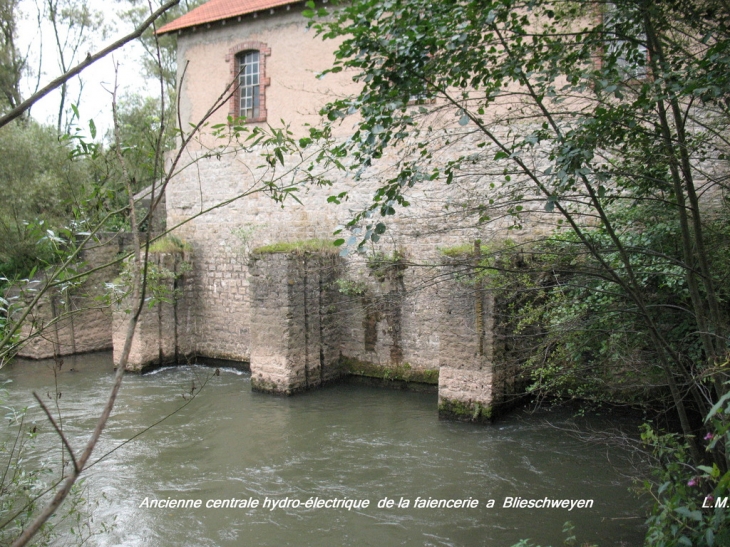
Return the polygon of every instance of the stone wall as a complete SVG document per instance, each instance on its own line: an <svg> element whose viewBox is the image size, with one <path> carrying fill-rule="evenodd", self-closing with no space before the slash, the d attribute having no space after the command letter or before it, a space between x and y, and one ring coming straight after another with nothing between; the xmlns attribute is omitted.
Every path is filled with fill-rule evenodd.
<svg viewBox="0 0 730 547"><path fill-rule="evenodd" d="M406 274L410 268L403 256L380 257L364 266L369 274L359 277L346 271L347 261L328 251L320 252L282 251L253 253L250 266L251 312L251 369L253 390L288 395L315 387L346 374L363 377L399 387L416 384L438 384L439 415L444 418L478 422L488 421L509 402L517 387L518 361L514 360L509 333L500 331L496 317L497 303L508 305L486 288L478 274L479 254L468 254L455 259L443 257L435 283L419 290ZM430 333L428 348L414 347L413 341L421 331ZM422 283L426 277L422 270L418 276Z"/></svg>
<svg viewBox="0 0 730 547"><path fill-rule="evenodd" d="M118 275L119 265L114 263L127 244L126 237L118 234L106 234L97 241L89 242L79 254L79 261L76 267L80 273L101 268L89 274L80 285L66 286L50 289L31 311L21 328L20 335L24 342L17 352L20 357L36 359L112 349L112 315L110 307L104 298L106 291L105 283ZM22 287L14 287L8 296L21 299L29 304L35 295L45 284L45 278L41 275Z"/></svg>
<svg viewBox="0 0 730 547"><path fill-rule="evenodd" d="M191 270L177 280L185 286L175 303L158 302L142 312L129 367L135 370L192 357L250 362L254 389L291 394L346 374L391 382L439 384L445 416L452 415L457 403L466 407L466 415L482 419L496 394L491 390L498 373L493 367L492 297L462 282L452 266L444 263L441 249L497 237L510 219L483 224L476 221L475 204L487 203L491 188L480 174L468 174L448 185L415 185L404 188L404 195L413 205L387 218L388 230L365 256L351 252L345 259L334 254L252 253L253 249L279 242L334 238L331 233L371 204L374 193L401 162L401 150L391 150L358 176L310 167L297 155L283 156L281 163L270 165L262 148L227 148L213 133L203 131L184 152L166 192L166 227L191 245ZM181 119L185 128L198 122L231 81L231 51L241 44L259 42L266 53L266 108L272 125L284 118L297 138L308 132L304 124L318 125L320 107L330 99L359 90L350 73L329 74L322 80L315 75L330 66L336 41L322 41L309 31L298 7L182 32L178 38ZM442 150L426 170L473 153L479 143L471 128L460 126L458 108L449 114L447 105L430 103L425 118ZM271 200L270 184L297 185L296 198L281 203ZM114 315L115 360L121 350L126 315L121 307ZM212 114L210 125L226 124L226 107ZM336 138L347 138L353 127L344 124L333 131ZM365 223L344 236L356 242ZM335 204L328 197L345 192L348 197ZM315 183L302 184L301 173L313 176Z"/></svg>
<svg viewBox="0 0 730 547"><path fill-rule="evenodd" d="M186 252L178 252L150 253L149 259L146 301L138 320L126 369L130 371L139 372L158 366L183 362L195 357L194 289L186 274L191 271L190 257ZM128 295L114 306L113 321L113 355L115 367L120 365L130 314L134 312Z"/></svg>
<svg viewBox="0 0 730 547"><path fill-rule="evenodd" d="M251 298L251 386L257 391L288 395L316 387L340 377L342 373L339 364L341 332L341 323L337 314L339 299L335 281L340 274L343 264L335 252L291 252L287 253L254 253L251 258L252 293Z"/></svg>
<svg viewBox="0 0 730 547"><path fill-rule="evenodd" d="M496 393L493 388L494 376L494 339L493 334L494 312L494 298L491 292L485 290L477 275L477 257L471 258L467 254L457 259L444 258L443 270L444 282L439 285L440 297L443 306L438 325L440 343L439 350L439 413L442 417L473 421L491 420Z"/></svg>
<svg viewBox="0 0 730 547"><path fill-rule="evenodd" d="M340 330L341 372L393 382L443 383L442 415L480 420L488 419L494 395L491 390L495 379L491 354L493 342L489 337L492 298L482 294L482 335L475 335L475 289L462 282L443 262L442 249L495 238L501 224L472 225L459 214L444 210L444 204L455 206L474 195L462 186L436 189L413 188L408 196L413 206L388 219L388 230L378 245L363 256L353 252L342 260L336 317ZM271 283L255 289L251 283L265 280L258 265L249 272L247 265L252 250L279 242L293 242L315 238L333 240L332 231L349 220L354 212L366 207L379 183L376 172L355 181L341 174L332 186L302 185L297 202L287 201L283 206L271 200L252 173L264 172L255 168L263 159L254 151L222 159L201 158L196 167L172 179L167 196L168 227L192 246L193 264L195 352L197 356L251 362L253 384L259 389L288 394L306 388L301 364L296 366L290 348L273 346L265 348L254 322L269 316L267 329L295 334L294 323L276 325L276 313L293 305L294 293L276 291ZM339 205L328 203L328 196L348 190L348 200ZM265 371L256 364L271 358L271 369ZM296 158L285 157L285 165L295 165ZM481 340L482 356L474 357ZM268 302L260 295L272 291ZM223 202L228 204L205 213Z"/></svg>
<svg viewBox="0 0 730 547"><path fill-rule="evenodd" d="M432 327L440 311L438 301L429 281L432 276L432 268L416 267L409 266L409 258L397 252L392 254L377 254L351 268L344 280L342 289L345 293L339 313L347 335L343 339L342 345L343 365L350 374L398 382L415 382L435 384L438 377L438 332Z"/></svg>

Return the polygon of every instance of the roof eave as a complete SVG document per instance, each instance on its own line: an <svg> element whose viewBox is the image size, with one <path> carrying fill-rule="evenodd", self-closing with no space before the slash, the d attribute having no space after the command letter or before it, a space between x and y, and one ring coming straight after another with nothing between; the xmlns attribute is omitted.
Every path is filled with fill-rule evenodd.
<svg viewBox="0 0 730 547"><path fill-rule="evenodd" d="M276 10L285 7L289 10L292 5L303 3L305 0L289 0L275 6L231 15L180 26L174 26L176 22L184 16L168 23L155 31L158 36L177 32L178 34L190 29L194 30L200 27L210 28L214 24L232 22L239 22L245 17L256 17L260 14L269 11L272 13Z"/></svg>

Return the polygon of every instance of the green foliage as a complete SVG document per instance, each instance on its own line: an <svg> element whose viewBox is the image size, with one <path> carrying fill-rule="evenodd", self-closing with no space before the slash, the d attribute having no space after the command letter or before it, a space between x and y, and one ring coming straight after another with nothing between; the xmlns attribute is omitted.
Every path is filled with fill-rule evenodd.
<svg viewBox="0 0 730 547"><path fill-rule="evenodd" d="M3 198L0 202L0 274L7 277L28 275L29 270L55 261L58 249L74 237L68 226L74 210L82 198L89 181L88 165L82 160L73 162L69 157L71 150L67 143L59 140L53 130L29 121L11 124L0 129L0 178L3 182Z"/></svg>
<svg viewBox="0 0 730 547"><path fill-rule="evenodd" d="M174 149L177 121L175 117L174 104L167 101L163 105L159 98L145 97L135 94L123 96L118 105L118 123L119 137L129 177L134 180L134 192L139 191L161 178L164 172L164 151ZM111 171L110 177L121 180L122 174L115 158L109 160ZM114 154L115 142L110 134L107 139L110 143L110 154Z"/></svg>
<svg viewBox="0 0 730 547"><path fill-rule="evenodd" d="M5 526L0 527L0 541L7 545L23 528L25 524L31 520L37 505L34 500L44 489L46 476L50 473L50 469L28 469L24 460L33 447L38 429L34 426L30 428L24 426L25 411L17 411L7 408L6 425L9 431L15 434L9 439L5 439L0 446L0 454L3 470L0 485L0 519ZM39 539L41 546L51 543L48 531L44 530ZM4 386L0 392L4 403L7 394Z"/></svg>
<svg viewBox="0 0 730 547"><path fill-rule="evenodd" d="M104 13L93 8L93 4L85 0L46 0L43 11L39 13L39 25L44 27L37 32L50 32L56 61L60 72L65 73L80 62L83 56L96 47L95 39L104 39L109 29L104 22ZM72 79L61 84L59 88L60 96L56 126L58 135L70 132L74 117L79 117L76 108L69 98L76 83ZM80 100L83 88L79 85L76 103ZM46 19L48 26L44 25L42 19Z"/></svg>
<svg viewBox="0 0 730 547"><path fill-rule="evenodd" d="M582 251L582 245L574 233L562 230L531 248L529 252L538 256L542 265L533 262L532 267L543 272L534 278L540 282L516 286L513 274L491 273L487 281L503 290L530 290L538 301L514 310L519 328L539 327L546 334L526 367L533 379L531 390L534 394L586 399L601 402L628 402L639 405L669 405L666 379L657 363L660 359L642 318L628 295L617 289L615 283L600 274L601 264ZM676 242L680 239L678 222L667 211L655 204L637 203L630 210L610 205L614 226L621 231L623 241L633 249L643 249L631 255L631 264L652 320L683 366L698 373L703 359L703 348L692 317L686 312L692 306L683 270L678 266L682 258ZM717 261L716 277L720 302L728 303L728 294L724 291L728 248L727 226L721 222L712 222L706 228L707 245L715 250L712 261ZM604 230L586 230L604 260L619 267L620 257Z"/></svg>
<svg viewBox="0 0 730 547"><path fill-rule="evenodd" d="M168 102L174 105L177 70L177 38L176 33L169 33L161 36L155 35L155 30L182 16L203 3L203 0L182 0L178 5L166 11L157 21L153 28L149 28L142 36L140 42L146 54L142 60L143 73L147 78L164 81L167 92ZM130 8L119 15L122 19L130 22L136 27L150 15L150 9L155 10L165 2L153 2L152 8L146 3L139 0L129 0Z"/></svg>
<svg viewBox="0 0 730 547"><path fill-rule="evenodd" d="M522 230L525 224L552 224L558 231L543 251L557 260L550 292L523 282L526 290L542 291L542 304L517 297L505 305L517 315L510 324L546 331L547 341L531 362L537 389L579 398L609 392L617 383L624 392L645 383L666 385L688 439L702 434L689 417L704 415L723 393L724 372L717 367L728 351L728 216L723 196L730 155L727 100L730 95L730 34L727 3L717 1L613 2L597 17L595 2L534 0L447 1L357 0L324 17L310 8L314 29L326 39L338 39L335 64L324 74L348 71L361 86L359 93L330 102L322 111L326 126L311 136L327 138L347 117L355 118L355 132L346 140L328 144L331 157L345 158L355 180L374 169L382 182L372 201L345 226L361 243L381 237L397 207L408 207L412 187L468 180L470 189L444 206L473 211L478 224L500 219L499 229ZM638 401L644 394L640 387L630 395ZM386 170L381 159L396 156Z"/></svg>
<svg viewBox="0 0 730 547"><path fill-rule="evenodd" d="M367 293L367 286L364 282L351 280L343 278L336 278L335 283L339 293L348 296L361 296Z"/></svg>
<svg viewBox="0 0 730 547"><path fill-rule="evenodd" d="M474 246L470 244L462 244L455 246L439 249L444 256L452 258L469 256L474 254Z"/></svg>
<svg viewBox="0 0 730 547"><path fill-rule="evenodd" d="M403 277L404 270L408 267L405 261L405 257L400 251L396 250L391 253L377 252L368 255L367 260L367 266L370 270L372 275L379 281L383 281L387 279L398 279Z"/></svg>
<svg viewBox="0 0 730 547"><path fill-rule="evenodd" d="M144 269L146 288L146 304L151 308L161 303L174 304L183 296L183 289L178 286L178 280L192 270L192 265L184 259L184 253L190 250L189 244L174 236L167 236L150 246L149 258ZM108 303L118 306L127 306L124 311L129 314L132 310L127 299L131 291L133 271L133 259L129 258L125 263L119 277L112 282L106 284L106 292L105 299Z"/></svg>
<svg viewBox="0 0 730 547"><path fill-rule="evenodd" d="M644 481L643 490L651 495L654 501L651 515L647 521L648 529L645 544L649 547L718 547L730 544L730 505L726 506L723 500L727 502L730 495L730 471L722 472L716 464L709 466L692 464L687 443L674 434L661 434L645 425L642 432L642 441L650 450L655 460L653 481ZM722 432L711 431L704 437L708 452L714 450L718 444L728 446L730 442L726 426ZM722 421L726 424L729 407L723 411Z"/></svg>
<svg viewBox="0 0 730 547"><path fill-rule="evenodd" d="M239 255L243 258L247 258L251 251L252 245L251 245L254 233L263 226L260 225L245 225L234 229L230 232L239 240L240 244L237 250Z"/></svg>
<svg viewBox="0 0 730 547"><path fill-rule="evenodd" d="M45 460L34 464L33 454L38 451L39 435L57 435L51 428L43 432L35 423L28 425L26 421L26 409L18 410L7 405L7 387L8 381L0 386L0 407L5 411L3 436L0 440L0 544L9 545L35 516L36 512L46 504L63 475L58 471L64 466L63 462L57 462L59 470L55 469L53 464ZM98 503L87 498L87 491L82 481L74 485L68 501L58 513L44 525L29 545L38 546L58 545L69 541L73 544L83 545L95 535L110 530L106 523L99 522L92 528L90 514Z"/></svg>
<svg viewBox="0 0 730 547"><path fill-rule="evenodd" d="M23 73L26 67L26 61L16 45L17 29L18 0L0 0L0 111L5 111L16 107L21 101L20 86Z"/></svg>

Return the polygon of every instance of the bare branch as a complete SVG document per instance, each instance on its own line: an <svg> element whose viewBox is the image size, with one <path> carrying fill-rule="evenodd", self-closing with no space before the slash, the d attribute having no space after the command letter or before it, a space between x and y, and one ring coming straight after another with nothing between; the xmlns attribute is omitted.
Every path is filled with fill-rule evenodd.
<svg viewBox="0 0 730 547"><path fill-rule="evenodd" d="M171 8L179 4L180 0L170 0L151 15L136 29L131 33L116 41L100 51L96 54L87 56L86 59L51 82L27 99L14 108L8 113L0 118L0 127L2 127L20 116L39 100L68 81L99 60L133 40L139 37L164 13Z"/></svg>
<svg viewBox="0 0 730 547"><path fill-rule="evenodd" d="M74 466L74 471L78 473L79 469L78 464L74 453L70 445L63 432L56 422L49 410L39 395L33 391L33 395L38 402L42 410L45 412L46 416L60 437L64 445L70 456Z"/></svg>

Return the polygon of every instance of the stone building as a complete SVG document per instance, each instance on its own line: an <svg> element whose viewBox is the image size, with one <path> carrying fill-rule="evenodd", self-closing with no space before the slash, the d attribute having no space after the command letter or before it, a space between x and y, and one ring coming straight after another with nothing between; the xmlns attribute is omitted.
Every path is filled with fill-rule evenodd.
<svg viewBox="0 0 730 547"><path fill-rule="evenodd" d="M359 90L348 73L317 76L332 64L336 42L320 40L307 26L303 2L280 0L211 0L158 30L159 34L177 33L179 113L183 130L180 149L171 154L168 164L175 173L166 190L166 226L185 246L152 253L157 283L168 295L142 314L127 368L137 370L190 359L250 364L252 388L278 394L294 394L347 375L392 386L438 389L440 415L483 422L516 394L516 366L500 316L500 298L485 289L474 274L481 242L494 239L498 224L486 227L468 223L459 211L478 196L478 186L467 181L447 187L414 188L409 196L412 206L393 216L378 244L363 254L332 247L333 231L370 203L375 189L397 157L387 157L371 170L356 178L317 167L308 172L308 158L283 153L279 161L267 161L272 149L245 140L252 130L287 123L293 139L306 134L306 126L320 123L319 109L331 99ZM115 361L121 353L126 315L123 304L115 311L113 329ZM297 199L272 200L272 186L294 188ZM243 147L231 139L238 117L245 117ZM301 173L329 179L332 184L303 183ZM333 137L345 139L353 129L342 124ZM347 200L328 200L347 191ZM355 229L349 243L359 239Z"/></svg>

